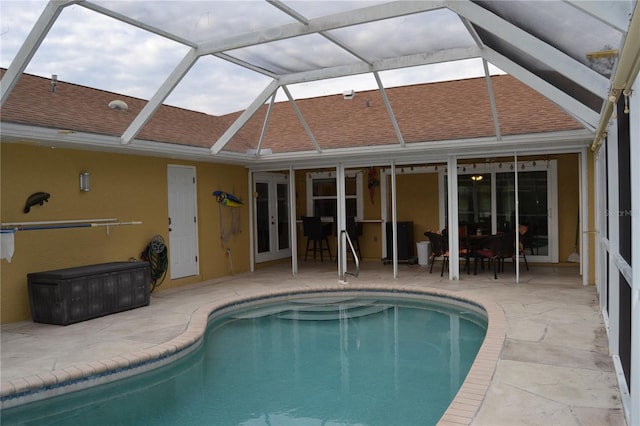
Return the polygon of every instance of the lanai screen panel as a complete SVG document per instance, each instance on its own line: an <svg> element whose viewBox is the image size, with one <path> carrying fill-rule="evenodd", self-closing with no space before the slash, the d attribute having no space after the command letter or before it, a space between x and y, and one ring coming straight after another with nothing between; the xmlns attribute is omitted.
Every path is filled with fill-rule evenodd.
<svg viewBox="0 0 640 426"><path fill-rule="evenodd" d="M447 9L436 9L436 10L388 19L329 31L329 33L356 50L365 58L372 61L376 61L392 57L424 53L428 54L447 49L471 47L475 44L467 29L456 14Z"/></svg>
<svg viewBox="0 0 640 426"><path fill-rule="evenodd" d="M622 32L566 2L530 0L512 1L480 1L474 2L486 9L581 63L605 77L610 77L617 53L595 58L592 54L618 48L623 38ZM577 84L570 78L554 70L538 58L525 52L510 44L508 39L499 38L487 30L473 25L483 43L589 107L595 111L600 111L603 101L602 94L596 94L588 89ZM630 1L614 1L610 6L618 9L631 10Z"/></svg>
<svg viewBox="0 0 640 426"><path fill-rule="evenodd" d="M477 32L485 44L493 49L552 85L566 93L583 104L596 111L600 111L603 99L547 65L533 56L526 53L518 49L504 40L497 37L481 28L476 27Z"/></svg>
<svg viewBox="0 0 640 426"><path fill-rule="evenodd" d="M617 48L622 40L622 33L599 20L565 2L532 0L512 1L482 1L474 1L480 5L539 39L561 51L605 76L609 77L611 69L604 64L590 60L588 56L590 53ZM625 1L611 1L611 7L624 7Z"/></svg>
<svg viewBox="0 0 640 426"><path fill-rule="evenodd" d="M303 1L296 0L292 1L283 1L283 3L295 10L302 15L311 19L333 14L344 12L347 12L365 7L386 3L387 1L358 0L352 1L339 1L334 0L322 1Z"/></svg>
<svg viewBox="0 0 640 426"><path fill-rule="evenodd" d="M225 53L232 57L247 62L278 75L308 71L317 69L357 63L357 58L320 35L316 34L301 36L232 50Z"/></svg>
<svg viewBox="0 0 640 426"><path fill-rule="evenodd" d="M220 1L216 0L202 1L109 1L97 0L91 2L115 12L194 43L200 43L205 41L225 39L249 32L263 30L269 28L294 22L294 19L264 1Z"/></svg>

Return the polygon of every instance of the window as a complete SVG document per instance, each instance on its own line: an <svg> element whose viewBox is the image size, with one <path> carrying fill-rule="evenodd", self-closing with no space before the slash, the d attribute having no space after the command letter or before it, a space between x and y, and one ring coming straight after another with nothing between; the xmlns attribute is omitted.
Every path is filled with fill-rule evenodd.
<svg viewBox="0 0 640 426"><path fill-rule="evenodd" d="M316 172L307 174L307 215L336 218L337 213L337 190L335 172ZM358 219L362 219L362 190L363 180L361 171L345 171L346 217L354 216Z"/></svg>

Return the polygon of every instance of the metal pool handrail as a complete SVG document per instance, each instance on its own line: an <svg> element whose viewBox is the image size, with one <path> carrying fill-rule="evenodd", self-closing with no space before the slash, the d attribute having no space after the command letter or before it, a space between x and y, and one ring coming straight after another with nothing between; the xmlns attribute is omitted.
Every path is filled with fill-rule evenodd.
<svg viewBox="0 0 640 426"><path fill-rule="evenodd" d="M343 229L340 232L339 244L341 245L343 240L342 237L344 235L352 254L356 265L356 269L354 273L348 272L346 266L346 261L344 266L342 264L343 260L341 255L342 251L340 246L337 256L338 261L340 266L339 269L339 278L340 282L346 283L346 274L351 275L355 277L359 277L360 267L360 262L350 238L347 231Z"/></svg>

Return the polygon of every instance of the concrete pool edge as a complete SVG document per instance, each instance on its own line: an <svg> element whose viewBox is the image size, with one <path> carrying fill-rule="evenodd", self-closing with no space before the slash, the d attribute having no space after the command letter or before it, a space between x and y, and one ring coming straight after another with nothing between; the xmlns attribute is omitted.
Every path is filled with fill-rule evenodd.
<svg viewBox="0 0 640 426"><path fill-rule="evenodd" d="M82 363L63 369L2 382L2 408L8 408L112 381L159 367L189 353L200 345L209 321L216 316L240 306L277 299L299 298L311 295L356 294L360 295L370 292L413 298L433 296L471 304L481 308L487 315L487 330L485 339L467 376L456 396L441 419L439 424L470 424L481 406L492 379L505 340L506 324L503 309L493 302L477 297L435 288L416 287L409 285L400 286L386 285L346 285L337 283L333 285L308 285L275 291L271 289L256 289L235 294L214 302L206 301L193 312L185 330L178 336L164 343L139 351L95 362Z"/></svg>

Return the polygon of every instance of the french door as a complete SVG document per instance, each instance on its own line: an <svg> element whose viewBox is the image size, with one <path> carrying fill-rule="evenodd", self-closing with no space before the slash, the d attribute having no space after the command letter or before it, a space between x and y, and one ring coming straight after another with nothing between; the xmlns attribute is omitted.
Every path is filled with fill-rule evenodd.
<svg viewBox="0 0 640 426"><path fill-rule="evenodd" d="M255 212L254 216L255 242L255 257L256 263L264 262L289 257L291 256L291 242L289 208L289 175L277 173L254 173Z"/></svg>

